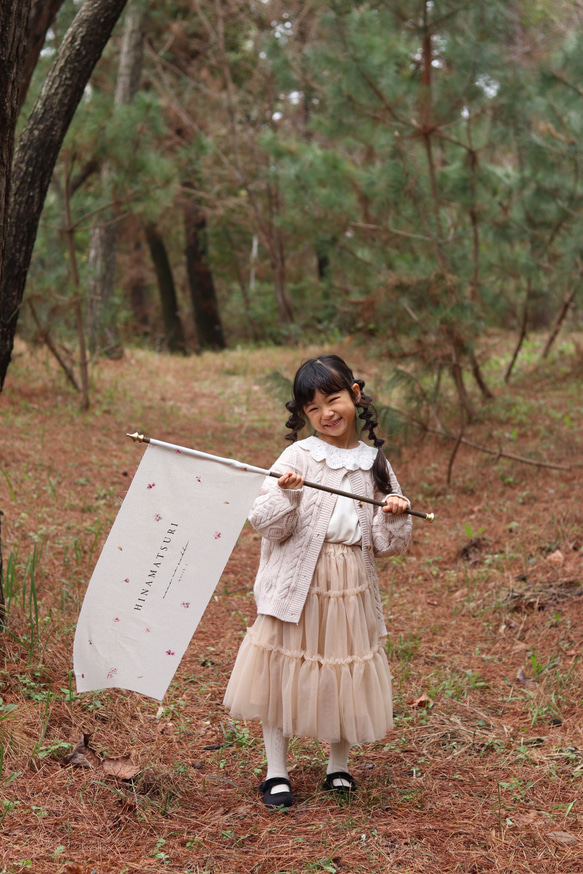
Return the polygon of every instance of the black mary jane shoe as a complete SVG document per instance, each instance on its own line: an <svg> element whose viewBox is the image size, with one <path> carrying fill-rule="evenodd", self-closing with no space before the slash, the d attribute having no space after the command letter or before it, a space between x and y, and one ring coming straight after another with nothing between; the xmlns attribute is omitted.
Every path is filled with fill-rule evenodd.
<svg viewBox="0 0 583 874"><path fill-rule="evenodd" d="M333 772L334 773L327 774L323 786L323 790L343 794L347 794L355 792L357 788L355 780L348 772L343 771Z"/></svg>
<svg viewBox="0 0 583 874"><path fill-rule="evenodd" d="M275 777L265 781L260 785L259 790L262 794L263 802L268 809L287 808L292 806L295 800L291 790L291 785L289 780L285 778ZM271 790L278 785L287 785L287 791L272 792Z"/></svg>

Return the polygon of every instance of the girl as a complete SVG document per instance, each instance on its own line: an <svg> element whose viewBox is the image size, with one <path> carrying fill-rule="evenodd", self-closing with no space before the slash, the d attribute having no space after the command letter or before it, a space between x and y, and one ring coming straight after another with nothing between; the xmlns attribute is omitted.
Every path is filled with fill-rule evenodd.
<svg viewBox="0 0 583 874"><path fill-rule="evenodd" d="M334 354L304 361L294 378L293 399L287 403L290 446L281 454L273 469L285 471L278 480L268 477L249 514L249 521L262 536L261 558L254 589L258 616L242 642L223 701L235 718L262 720L268 772L260 790L266 807L289 807L294 802L286 762L289 737L303 735L329 741L330 752L324 789L347 793L357 788L348 770L349 746L382 739L392 727L392 697L390 672L383 644L386 635L374 557L404 551L410 537L411 517L403 514L409 505L381 448L384 441L375 434L377 423L371 398L364 394L364 380L356 379L345 362ZM306 480L386 502L382 508L304 486ZM374 448L359 441L356 424L357 410ZM307 418L315 434L296 443Z"/></svg>

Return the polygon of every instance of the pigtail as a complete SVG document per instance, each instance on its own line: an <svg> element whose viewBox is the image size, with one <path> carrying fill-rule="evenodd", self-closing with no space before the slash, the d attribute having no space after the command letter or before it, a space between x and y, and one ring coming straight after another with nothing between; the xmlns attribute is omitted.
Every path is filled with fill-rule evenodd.
<svg viewBox="0 0 583 874"><path fill-rule="evenodd" d="M354 381L358 384L361 393L357 406L362 408L359 418L363 421L362 431L368 431L368 438L377 449L377 453L372 470L374 480L376 485L382 493L387 494L392 493L393 487L391 482L390 471L386 457L382 449L385 440L377 435L375 430L378 426L377 414L371 397L364 393L364 382L361 378Z"/></svg>
<svg viewBox="0 0 583 874"><path fill-rule="evenodd" d="M305 426L306 422L302 408L299 408L297 401L291 400L286 403L286 407L290 415L286 424L286 428L290 429L291 433L286 435L285 439L293 443L297 441L298 437L298 432Z"/></svg>

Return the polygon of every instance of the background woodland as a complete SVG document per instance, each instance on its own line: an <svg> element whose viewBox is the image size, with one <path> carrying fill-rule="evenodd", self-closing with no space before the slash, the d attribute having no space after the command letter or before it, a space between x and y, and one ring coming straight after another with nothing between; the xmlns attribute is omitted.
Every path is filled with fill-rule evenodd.
<svg viewBox="0 0 583 874"><path fill-rule="evenodd" d="M466 382L474 380L484 398L490 395L475 343L490 327L512 328L517 340L505 374L508 382L528 329L547 330L544 358L565 320L576 323L581 271L581 127L583 123L582 3L389 0L356 4L342 0L130 0L50 0L26 0L17 8L29 7L28 29L20 27L21 53L11 70L19 87L13 114L15 157L8 199L4 266L0 288L0 372L5 381L15 329L30 342L47 344L88 406L88 366L98 356L120 357L131 343L181 353L249 344L294 343L349 335L379 341L381 352L399 360L408 373L430 372L438 394L443 373L452 377L464 420L474 414Z"/></svg>

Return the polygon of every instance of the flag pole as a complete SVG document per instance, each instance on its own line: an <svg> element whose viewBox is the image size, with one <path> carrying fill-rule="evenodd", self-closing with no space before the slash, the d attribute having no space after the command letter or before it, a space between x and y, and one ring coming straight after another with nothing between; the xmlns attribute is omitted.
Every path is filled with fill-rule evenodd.
<svg viewBox="0 0 583 874"><path fill-rule="evenodd" d="M184 454L208 459L240 469L262 474L279 479L282 474L277 472L253 466L228 458L213 455L200 451L157 440L136 432L125 435L135 442L156 445ZM304 481L305 486L377 506L383 507L385 502L337 489L318 483ZM403 513L423 519L429 523L433 522L435 517L434 513L426 513L407 508Z"/></svg>

